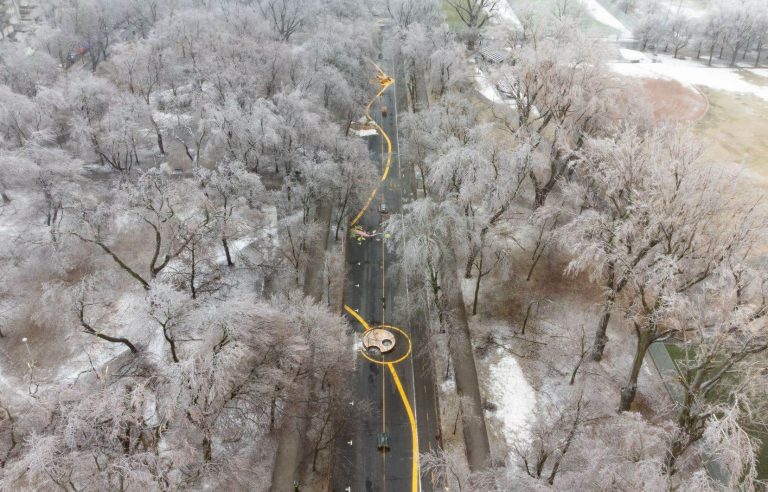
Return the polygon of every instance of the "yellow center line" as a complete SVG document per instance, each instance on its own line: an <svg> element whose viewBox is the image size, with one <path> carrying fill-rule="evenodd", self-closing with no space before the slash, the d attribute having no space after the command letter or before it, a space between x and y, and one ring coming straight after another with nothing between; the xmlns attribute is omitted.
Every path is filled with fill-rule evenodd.
<svg viewBox="0 0 768 492"><path fill-rule="evenodd" d="M383 129L373 118L370 113L370 109L374 101L380 97L394 81L383 73L379 67L374 64L380 72L379 77L381 88L374 98L366 105L365 115L372 124L387 143L387 159L385 164L383 173L379 182L384 182L387 178L391 166L392 156L392 143L389 137ZM364 205L350 223L350 226L354 226L363 216L370 206L378 191L378 184L370 194Z"/></svg>

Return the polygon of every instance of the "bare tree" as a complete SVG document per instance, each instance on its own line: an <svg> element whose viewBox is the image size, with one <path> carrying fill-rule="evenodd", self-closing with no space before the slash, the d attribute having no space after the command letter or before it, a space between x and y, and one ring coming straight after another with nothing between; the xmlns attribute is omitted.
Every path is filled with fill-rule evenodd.
<svg viewBox="0 0 768 492"><path fill-rule="evenodd" d="M192 188L185 188L190 195L182 196L183 186L156 170L151 170L140 177L135 184L128 184L113 206L103 205L93 210L86 209L82 210L78 221L68 233L84 242L97 246L110 257L145 289L149 290L151 280L167 267L170 261L183 253L188 245L202 229L207 228L211 218L195 221L197 215L183 217L176 212L182 200L186 200L193 195ZM147 266L149 277L143 272L130 266L129 261L123 258L113 246L108 231L118 217L123 206L129 211L136 227L149 227L150 244L153 246Z"/></svg>
<svg viewBox="0 0 768 492"><path fill-rule="evenodd" d="M659 174L657 162L668 160L677 164L664 178L673 180L665 190L672 204L684 200L678 182L691 173L693 163L700 153L697 145L684 145L687 135L659 132L646 136L632 128L625 128L616 139L589 140L576 169L576 173L583 185L572 184L570 191L582 200L579 213L558 232L561 243L577 255L568 266L569 273L590 271L592 280L604 286L603 304L595 335L591 356L592 360L601 360L607 340L606 332L616 300L636 274L652 263L652 253L664 238L664 230L654 227L658 220L651 215L654 205L638 207L638 203L659 199Z"/></svg>
<svg viewBox="0 0 768 492"><path fill-rule="evenodd" d="M280 39L285 42L289 41L291 37L304 25L308 7L297 0L260 0L258 4L262 14L269 22Z"/></svg>
<svg viewBox="0 0 768 492"><path fill-rule="evenodd" d="M676 337L677 349L682 355L677 364L680 373L681 395L676 401L677 411L677 429L665 462L668 472L673 475L677 470L677 462L683 455L705 436L712 419L718 419L734 413L733 424L742 429L761 428L766 424L761 417L766 395L759 375L766 370L762 354L768 349L768 334L766 292L768 281L765 274L739 264L726 266L718 276L689 298L678 315L686 328Z"/></svg>
<svg viewBox="0 0 768 492"><path fill-rule="evenodd" d="M486 23L492 15L498 4L499 0L447 0L448 5L454 10L465 26L466 30L467 48L471 51L473 51L479 38L479 31Z"/></svg>
<svg viewBox="0 0 768 492"><path fill-rule="evenodd" d="M537 425L533 428L531 441L529 445L522 444L515 446L515 452L524 470L530 477L546 481L551 487L554 483L563 460L583 427L586 417L586 404L580 391L573 396L572 401L560 402L546 401Z"/></svg>

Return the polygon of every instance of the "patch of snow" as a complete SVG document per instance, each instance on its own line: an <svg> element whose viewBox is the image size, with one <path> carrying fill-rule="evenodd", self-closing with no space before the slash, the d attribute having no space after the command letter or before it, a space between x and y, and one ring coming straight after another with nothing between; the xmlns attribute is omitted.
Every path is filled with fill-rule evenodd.
<svg viewBox="0 0 768 492"><path fill-rule="evenodd" d="M455 381L452 377L443 381L439 386L442 393L451 393L455 392Z"/></svg>
<svg viewBox="0 0 768 492"><path fill-rule="evenodd" d="M499 348L496 353L499 360L489 366L489 374L490 378L488 399L495 403L497 408L494 414L502 422L504 438L509 446L530 440L530 426L533 419L536 406L536 393L526 379L524 374L517 361L512 355Z"/></svg>
<svg viewBox="0 0 768 492"><path fill-rule="evenodd" d="M519 29L522 29L522 25L508 1L509 0L501 0L497 5L495 13L496 16L499 21L509 24Z"/></svg>
<svg viewBox="0 0 768 492"><path fill-rule="evenodd" d="M647 55L639 51L624 48L620 48L619 51L622 59L632 62L646 62L650 61Z"/></svg>
<svg viewBox="0 0 768 492"><path fill-rule="evenodd" d="M625 37L632 37L631 31L624 26L619 20L595 0L580 0L582 4L593 18L605 25L617 30Z"/></svg>
<svg viewBox="0 0 768 492"><path fill-rule="evenodd" d="M754 74L759 76L768 78L768 69L751 69L750 71Z"/></svg>
<svg viewBox="0 0 768 492"><path fill-rule="evenodd" d="M378 134L377 130L374 128L370 128L372 129L363 129L359 130L351 129L350 131L354 134L361 137L373 136Z"/></svg>
<svg viewBox="0 0 768 492"><path fill-rule="evenodd" d="M229 245L230 255L234 257L241 251L251 244L259 240L261 237L244 237L231 242ZM222 250L217 254L215 262L219 265L225 265L227 262L226 257L226 253Z"/></svg>
<svg viewBox="0 0 768 492"><path fill-rule="evenodd" d="M501 96L488 78L477 66L475 69L475 81L478 87L479 92L487 99L492 102L502 104L506 102Z"/></svg>
<svg viewBox="0 0 768 492"><path fill-rule="evenodd" d="M695 61L675 59L667 55L658 55L658 63L643 62L639 63L610 63L609 66L616 72L626 76L675 80L688 87L701 86L724 91L751 94L768 101L768 87L758 85L750 82L743 77L739 69L729 68L709 67Z"/></svg>
<svg viewBox="0 0 768 492"><path fill-rule="evenodd" d="M458 272L461 280L461 288L463 297L466 304L471 304L473 298L476 280L477 279L473 277L468 279L464 277L463 272Z"/></svg>
<svg viewBox="0 0 768 492"><path fill-rule="evenodd" d="M705 16L708 12L704 9L696 8L692 6L688 5L684 5L679 1L671 2L673 1L661 1L660 4L669 10L672 14L681 13L686 17L690 19L699 19Z"/></svg>
<svg viewBox="0 0 768 492"><path fill-rule="evenodd" d="M7 398L14 394L23 400L27 401L31 398L30 395L21 390L20 387L21 385L13 382L1 373L0 374L0 388L5 388L1 393Z"/></svg>
<svg viewBox="0 0 768 492"><path fill-rule="evenodd" d="M167 129L174 128L178 125L189 125L192 120L192 116L185 114L179 114L163 112L163 111L154 110L152 113L153 118L160 128Z"/></svg>

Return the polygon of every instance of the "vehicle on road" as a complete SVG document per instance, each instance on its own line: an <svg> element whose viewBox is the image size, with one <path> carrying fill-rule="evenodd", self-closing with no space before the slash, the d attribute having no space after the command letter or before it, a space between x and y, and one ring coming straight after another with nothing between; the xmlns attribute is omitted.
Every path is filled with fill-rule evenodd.
<svg viewBox="0 0 768 492"><path fill-rule="evenodd" d="M387 106L381 106L381 113L383 118L386 118L388 114L388 110Z"/></svg>
<svg viewBox="0 0 768 492"><path fill-rule="evenodd" d="M377 448L381 451L385 451L383 452L389 451L390 447L389 442L389 437L388 433L384 432L383 432L378 435L377 446Z"/></svg>
<svg viewBox="0 0 768 492"><path fill-rule="evenodd" d="M382 201L379 207L379 212L382 214L386 214L388 213L388 209L386 203Z"/></svg>

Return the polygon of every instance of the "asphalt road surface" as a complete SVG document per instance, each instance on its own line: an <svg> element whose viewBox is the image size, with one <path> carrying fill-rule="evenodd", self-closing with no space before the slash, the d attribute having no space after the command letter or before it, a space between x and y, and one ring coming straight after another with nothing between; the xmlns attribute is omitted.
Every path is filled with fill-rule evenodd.
<svg viewBox="0 0 768 492"><path fill-rule="evenodd" d="M394 365L401 391L389 366L371 362L358 353L352 384L355 392L355 420L342 431L337 439L331 483L333 491L366 492L392 491L403 492L417 490L430 491L434 489L431 476L421 476L413 483L414 455L413 450L415 426L421 453L437 448L439 425L435 390L429 357L421 348L424 344L423 322L407 313L405 319L393 318L395 294L406 288L405 279L396 274L396 259L385 248L386 237L378 236L361 242L352 239L348 241L345 303L373 327L384 323L401 328L411 339L412 354ZM405 95L396 80L371 107L371 115L392 142L391 168L387 180L379 184L378 197L357 224L367 231L379 230L387 215L381 213L379 203L385 202L388 214L400 213L403 202L412 198L412 170L401 169L398 156L397 109ZM386 142L381 135L367 137L372 159L379 164L382 174L388 157ZM389 435L389 452L379 451L377 443L381 431ZM386 59L376 61L389 76L394 73L394 61ZM403 354L408 341L406 337L399 335L396 356ZM365 329L352 315L349 320L359 334ZM413 410L414 419L409 418L404 396ZM387 116L382 116L382 107L388 108ZM389 360L398 358L388 353ZM386 36L389 31L385 28L382 34Z"/></svg>

